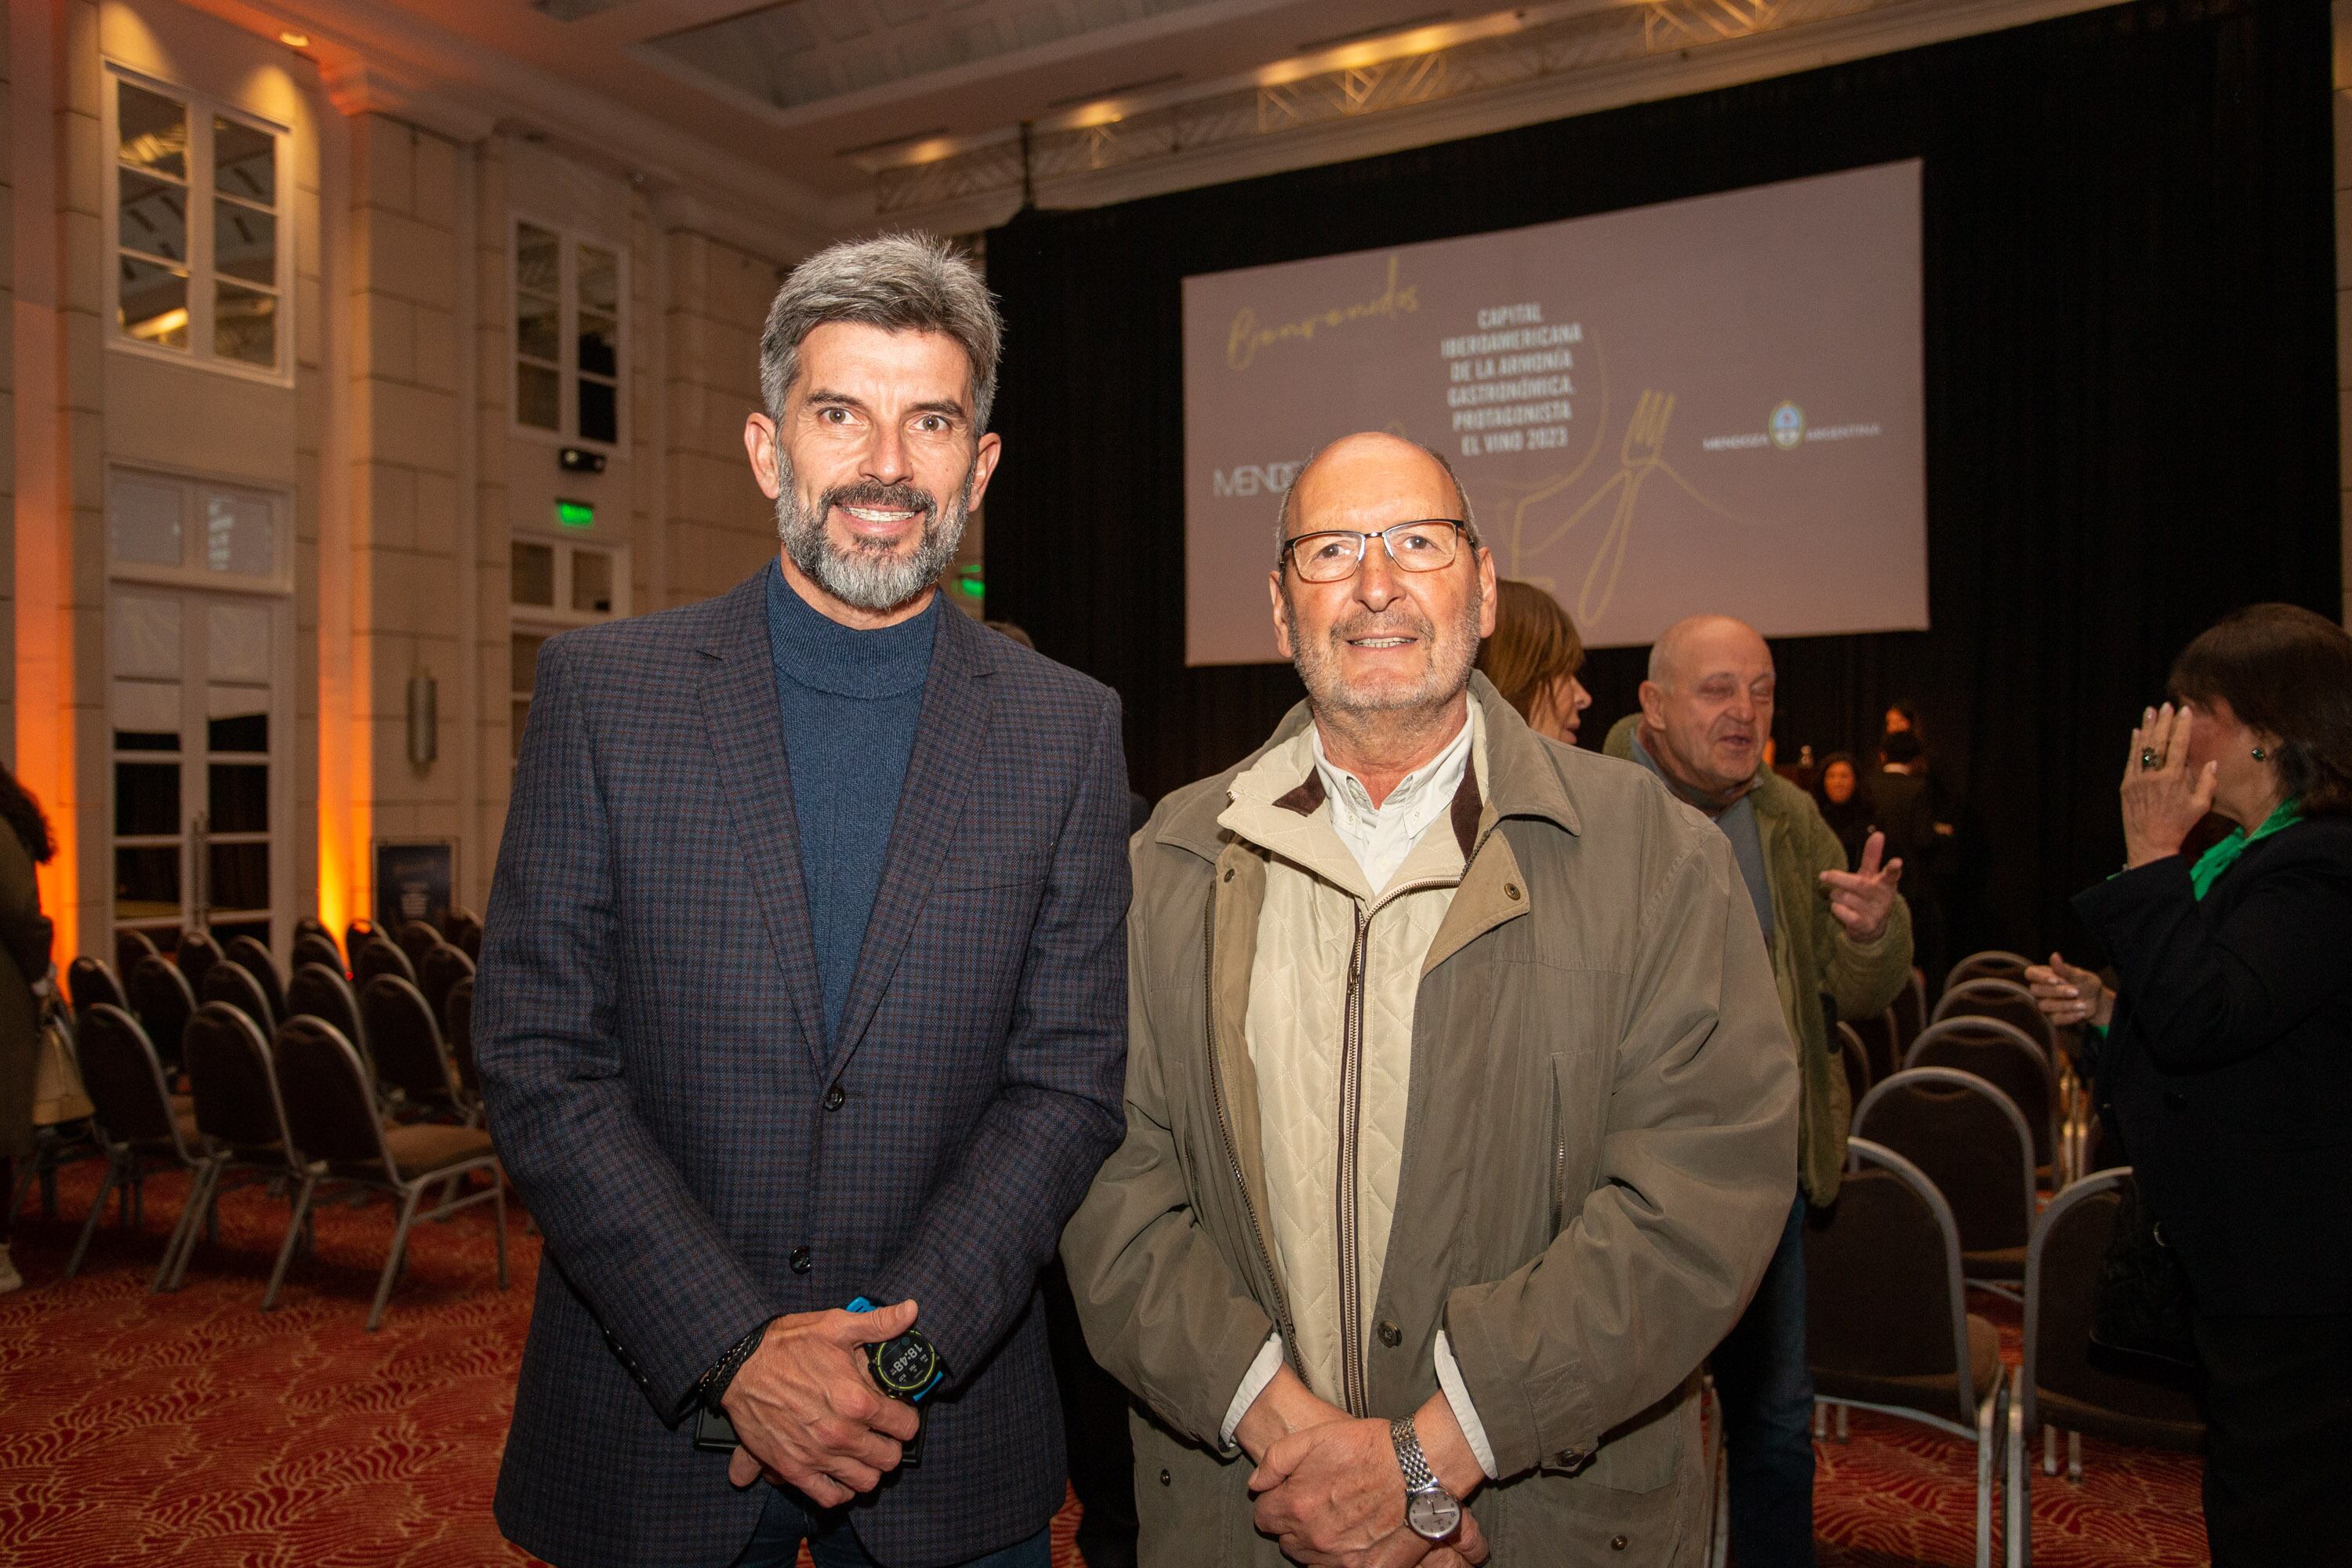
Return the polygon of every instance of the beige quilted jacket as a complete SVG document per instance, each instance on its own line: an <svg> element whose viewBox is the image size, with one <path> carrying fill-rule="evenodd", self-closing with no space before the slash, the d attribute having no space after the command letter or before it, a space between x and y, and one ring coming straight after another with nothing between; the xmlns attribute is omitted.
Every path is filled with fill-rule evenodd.
<svg viewBox="0 0 2352 1568"><path fill-rule="evenodd" d="M1499 1563L1696 1563L1706 1478L1700 1473L1695 1372L1742 1310L1781 1232L1795 1185L1796 1068L1757 927L1722 836L1641 769L1539 739L1475 676L1488 758L1462 878L1420 965L1401 1130L1395 1209L1354 1367L1370 1415L1405 1415L1434 1393L1433 1338L1444 1327L1503 1476L1471 1500ZM1265 1097L1245 1044L1251 985L1271 854L1220 825L1236 777L1308 724L1303 704L1238 768L1169 796L1133 842L1128 1131L1066 1233L1063 1252L1093 1352L1149 1409L1135 1426L1143 1563L1165 1568L1281 1563L1279 1550L1252 1529L1247 1461L1216 1450L1225 1409L1270 1331L1297 1356L1296 1295L1270 1233Z"/></svg>

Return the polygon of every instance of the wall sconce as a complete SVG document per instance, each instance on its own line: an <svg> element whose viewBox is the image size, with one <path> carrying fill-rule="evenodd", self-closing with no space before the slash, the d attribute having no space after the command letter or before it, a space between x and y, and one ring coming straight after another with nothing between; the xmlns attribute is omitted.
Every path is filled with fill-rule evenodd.
<svg viewBox="0 0 2352 1568"><path fill-rule="evenodd" d="M433 676L421 670L410 676L406 689L407 750L409 762L419 769L428 768L437 758L437 687Z"/></svg>

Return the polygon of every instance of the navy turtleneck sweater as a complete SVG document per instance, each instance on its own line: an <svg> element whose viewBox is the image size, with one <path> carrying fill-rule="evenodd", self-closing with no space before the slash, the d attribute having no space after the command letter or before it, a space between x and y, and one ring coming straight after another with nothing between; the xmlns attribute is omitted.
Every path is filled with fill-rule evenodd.
<svg viewBox="0 0 2352 1568"><path fill-rule="evenodd" d="M859 631L833 621L803 600L772 561L767 576L767 616L790 773L802 870L821 981L827 1048L835 1044L878 886L917 728L940 616L938 596L919 615L892 627Z"/></svg>

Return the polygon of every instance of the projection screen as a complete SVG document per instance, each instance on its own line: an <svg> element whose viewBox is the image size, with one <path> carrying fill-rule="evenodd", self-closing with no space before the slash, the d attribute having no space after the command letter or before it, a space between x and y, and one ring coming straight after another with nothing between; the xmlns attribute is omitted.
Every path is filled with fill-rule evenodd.
<svg viewBox="0 0 2352 1568"><path fill-rule="evenodd" d="M1920 163L1916 160L1510 231L1188 278L1183 281L1188 665L1273 661L1266 585L1279 500L1300 463L1321 444L1353 430L1393 430L1442 451L1456 466L1500 574L1530 580L1556 595L1591 647L1645 644L1673 620L1701 610L1731 613L1776 637L1927 627L1921 347Z"/></svg>

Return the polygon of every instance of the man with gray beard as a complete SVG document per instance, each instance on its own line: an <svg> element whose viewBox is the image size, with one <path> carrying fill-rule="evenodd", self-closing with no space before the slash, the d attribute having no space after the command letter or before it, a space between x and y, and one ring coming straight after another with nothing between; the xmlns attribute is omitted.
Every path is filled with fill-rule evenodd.
<svg viewBox="0 0 2352 1568"><path fill-rule="evenodd" d="M1365 433L1333 443L1305 464L1280 510L1270 587L1274 636L1307 690L1266 744L1231 771L1171 795L1134 839L1127 1132L1064 1236L1063 1257L1093 1352L1149 1412L1134 1422L1140 1562L1148 1568L1297 1563L1378 1568L1496 1563L1663 1564L1691 1562L1710 1482L1699 1456L1698 1368L1755 1288L1791 1200L1797 1073L1757 925L1724 839L1643 771L1537 735L1472 666L1495 617L1496 575L1463 489L1442 457L1395 436Z"/></svg>
<svg viewBox="0 0 2352 1568"><path fill-rule="evenodd" d="M1126 787L1116 698L944 605L936 585L1003 450L987 428L1002 328L973 268L935 240L894 237L826 249L795 268L776 296L761 344L763 409L748 416L745 446L782 538L777 559L720 599L552 638L543 649L490 905L476 1000L477 1055L499 1153L545 1233L547 1249L496 1505L508 1535L561 1568L792 1563L804 1542L823 1568L1043 1568L1066 1474L1037 1283L1059 1230L1118 1134L1123 1035Z"/></svg>

